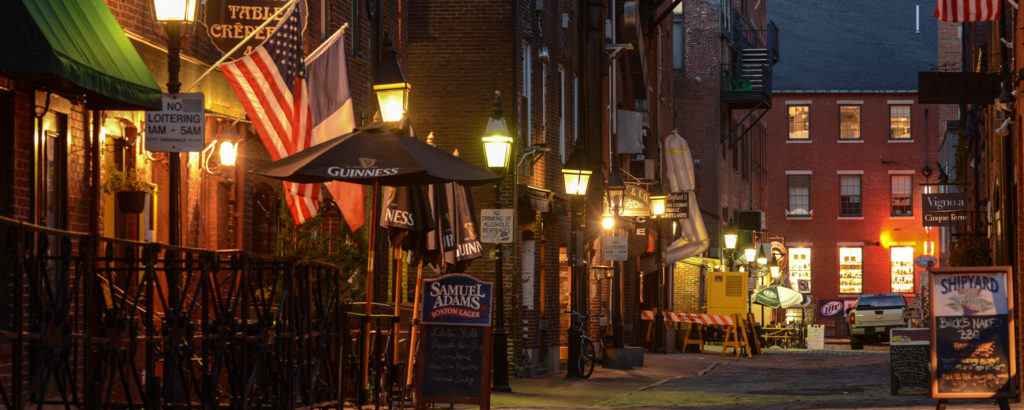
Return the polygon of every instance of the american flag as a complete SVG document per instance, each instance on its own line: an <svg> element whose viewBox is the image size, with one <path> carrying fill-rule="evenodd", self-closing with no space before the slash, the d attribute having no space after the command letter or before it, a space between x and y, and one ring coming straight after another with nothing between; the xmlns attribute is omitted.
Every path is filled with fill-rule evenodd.
<svg viewBox="0 0 1024 410"><path fill-rule="evenodd" d="M293 4L273 32L262 45L245 57L221 66L221 71L235 92L263 143L275 161L303 150L311 145L310 107L307 99L304 67L302 63L302 42L299 18L299 8ZM298 184L285 182L286 200L296 224L300 224L317 215L321 199L320 184Z"/></svg>
<svg viewBox="0 0 1024 410"><path fill-rule="evenodd" d="M937 0L937 6L934 14L939 20L949 22L968 22L991 21L999 19L1001 0Z"/></svg>

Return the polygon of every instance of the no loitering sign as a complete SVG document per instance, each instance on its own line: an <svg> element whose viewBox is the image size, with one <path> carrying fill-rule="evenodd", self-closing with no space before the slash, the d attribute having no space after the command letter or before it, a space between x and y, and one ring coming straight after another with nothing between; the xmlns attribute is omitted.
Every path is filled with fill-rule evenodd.
<svg viewBox="0 0 1024 410"><path fill-rule="evenodd" d="M203 150L205 142L205 128L204 95L200 93L184 93L180 94L163 94L162 100L161 111L147 111L145 117L145 142L147 150L153 152L199 152Z"/></svg>

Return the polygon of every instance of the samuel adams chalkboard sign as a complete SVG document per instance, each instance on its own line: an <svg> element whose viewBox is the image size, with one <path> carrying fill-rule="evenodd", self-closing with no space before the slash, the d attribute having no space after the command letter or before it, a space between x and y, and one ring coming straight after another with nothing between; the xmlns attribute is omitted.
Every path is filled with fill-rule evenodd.
<svg viewBox="0 0 1024 410"><path fill-rule="evenodd" d="M418 352L417 366L419 375L417 385L418 407L425 408L427 403L474 403L489 409L491 361L491 326L492 284L464 274L449 274L436 279L424 281L421 317L423 336Z"/></svg>
<svg viewBox="0 0 1024 410"><path fill-rule="evenodd" d="M959 398L1005 398L1015 396L1015 368L1016 358L1012 300L1009 296L1011 267L958 267L933 269L930 277L932 324L930 369L931 373L931 396L936 399Z"/></svg>

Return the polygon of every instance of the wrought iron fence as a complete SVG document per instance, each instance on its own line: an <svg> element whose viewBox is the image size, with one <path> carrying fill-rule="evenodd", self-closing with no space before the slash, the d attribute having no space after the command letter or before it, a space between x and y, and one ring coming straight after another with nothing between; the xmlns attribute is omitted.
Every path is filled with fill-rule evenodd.
<svg viewBox="0 0 1024 410"><path fill-rule="evenodd" d="M389 337L394 317L350 315L351 305L344 298L345 280L334 266L238 251L210 251L89 236L85 234L54 230L0 217L0 405L7 408L24 408L28 405L58 405L85 408L341 408L347 398L361 402L385 394L383 386L393 382L385 376L394 365L384 343L373 343L367 360L377 366L368 381L357 371L365 353L358 347L363 321L370 321L371 337Z"/></svg>

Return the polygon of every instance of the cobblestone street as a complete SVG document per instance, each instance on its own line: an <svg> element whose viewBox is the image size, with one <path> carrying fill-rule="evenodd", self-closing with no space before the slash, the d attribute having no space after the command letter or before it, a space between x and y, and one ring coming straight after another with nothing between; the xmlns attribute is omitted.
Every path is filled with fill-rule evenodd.
<svg viewBox="0 0 1024 410"><path fill-rule="evenodd" d="M903 388L897 397L890 394L888 346L867 346L863 351L850 351L843 343L831 343L822 351L767 349L764 355L750 358L719 355L713 345L704 355L695 353L659 355L646 354L645 366L627 370L604 369L599 366L589 380L567 379L562 374L532 379L514 379L512 383L513 393L493 393L491 406L501 408L593 408L766 409L903 408L933 409L937 403L922 389ZM949 402L949 408L997 408L993 401L973 400L955 400ZM1012 402L1012 408L1024 408Z"/></svg>

